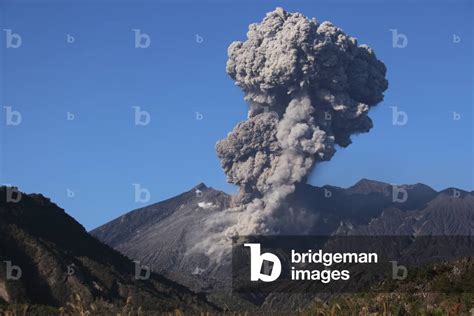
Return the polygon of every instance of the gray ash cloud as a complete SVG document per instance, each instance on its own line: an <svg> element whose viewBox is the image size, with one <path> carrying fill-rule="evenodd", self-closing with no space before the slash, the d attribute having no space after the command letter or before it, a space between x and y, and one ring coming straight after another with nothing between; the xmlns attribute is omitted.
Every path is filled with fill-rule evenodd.
<svg viewBox="0 0 474 316"><path fill-rule="evenodd" d="M372 122L368 115L369 109L383 100L383 93L388 87L385 65L378 59L372 49L365 45L358 45L357 41L329 22L318 23L315 19L310 19L299 13L290 13L278 8L266 15L262 22L249 25L246 42L233 42L228 49L227 73L242 90L249 105L248 118L236 126L227 137L217 143L216 150L229 182L239 185L240 191L234 202L241 210L218 215L228 226L223 233L227 235L238 234L280 233L282 221L288 221L290 215L280 209L286 197L293 192L297 183L304 181L317 162L330 160L334 154L336 145L345 147L351 144L351 135L367 132L372 128Z"/></svg>

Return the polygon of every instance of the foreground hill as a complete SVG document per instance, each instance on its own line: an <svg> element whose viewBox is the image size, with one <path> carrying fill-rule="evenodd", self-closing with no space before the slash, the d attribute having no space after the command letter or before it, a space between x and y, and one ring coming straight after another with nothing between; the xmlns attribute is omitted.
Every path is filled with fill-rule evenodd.
<svg viewBox="0 0 474 316"><path fill-rule="evenodd" d="M136 279L135 264L126 257L89 235L86 230L63 210L42 195L32 194L22 194L21 200L16 203L6 201L6 187L0 187L0 303L16 304L20 303L46 305L55 307L68 306L67 302L74 302L86 306L100 303L118 306L128 305L139 306L144 310L163 311L179 309L189 311L214 310L215 308L202 297L197 295L186 288L164 277L153 273L146 280ZM141 276L146 278L146 271L142 270Z"/></svg>

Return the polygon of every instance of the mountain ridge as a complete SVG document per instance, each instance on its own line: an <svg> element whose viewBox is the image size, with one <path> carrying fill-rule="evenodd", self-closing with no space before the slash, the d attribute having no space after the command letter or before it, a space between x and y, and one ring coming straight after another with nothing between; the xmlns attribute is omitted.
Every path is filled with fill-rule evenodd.
<svg viewBox="0 0 474 316"><path fill-rule="evenodd" d="M88 305L99 302L116 305L125 305L128 301L146 310L163 311L184 308L190 310L216 310L216 307L207 301L204 296L196 294L178 283L155 273L150 273L148 278L137 277L137 265L124 255L101 243L87 232L84 227L49 199L40 194L21 194L21 200L14 202L6 200L7 187L0 187L0 261L2 266L7 260L12 267L18 267L21 272L18 279L14 278L4 265L0 270L0 302L15 304L24 303L63 307L80 296L82 304ZM140 273L144 268L141 264L139 268Z"/></svg>
<svg viewBox="0 0 474 316"><path fill-rule="evenodd" d="M310 226L304 233L318 235L347 234L457 234L474 234L474 228L469 226L473 220L474 201L473 194L462 190L454 191L448 189L437 191L426 185L420 183L412 185L392 185L378 181L364 179L347 188L328 186L318 187L306 184L299 184L285 203L294 210L304 210L308 216L304 222ZM187 243L192 243L195 232L201 230L201 223L214 213L219 212L231 205L231 196L224 192L210 188L202 183L189 190L172 198L173 203L159 202L129 213L131 217L126 216L122 226L114 227L113 223L117 224L117 219L91 231L92 235L132 258L137 258L164 275L185 285L196 291L204 291L214 303L224 302L228 303L232 298L228 296L221 298L228 289L226 275L230 267L216 267L209 264L209 259L204 255L187 256ZM122 234L119 239L113 237L115 231L124 231L127 224L139 231L131 234ZM147 216L146 225L139 226L141 212ZM294 230L289 229L285 234L302 234L298 226ZM451 206L457 210L460 216L453 216ZM243 303L238 300L236 307ZM196 194L196 190L200 190L202 194ZM455 197L456 192L460 192L459 197ZM394 192L399 193L394 199Z"/></svg>

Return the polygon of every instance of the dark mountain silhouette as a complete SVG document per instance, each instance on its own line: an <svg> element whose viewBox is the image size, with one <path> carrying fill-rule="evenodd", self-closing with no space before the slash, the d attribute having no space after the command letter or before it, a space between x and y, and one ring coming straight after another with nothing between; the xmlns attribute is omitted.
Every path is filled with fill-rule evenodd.
<svg viewBox="0 0 474 316"><path fill-rule="evenodd" d="M162 276L152 273L148 279L140 280L136 278L135 264L123 255L103 244L93 237L77 222L47 198L39 194L22 194L20 202L6 202L6 187L0 187L0 303L22 303L55 306L64 306L79 296L83 304L87 305L93 302L101 301L118 305L132 304L146 310L161 311L183 309L188 311L215 310L214 306L207 302L204 296L195 294L188 289ZM18 271L8 274L7 263L21 269L21 276L17 281ZM141 276L146 278L146 271L142 270Z"/></svg>
<svg viewBox="0 0 474 316"><path fill-rule="evenodd" d="M436 195L424 208L406 211L394 207L386 209L376 218L372 220L369 224L352 230L351 234L376 235L439 235L474 235L474 195L465 191L452 189L453 190L445 190ZM454 196L453 192L458 192L459 196Z"/></svg>
<svg viewBox="0 0 474 316"><path fill-rule="evenodd" d="M423 184L393 186L387 183L363 179L347 189L332 186L316 187L305 184L300 184L288 201L288 206L306 210L311 229L305 233L318 235L347 234L427 234L466 235L473 234L474 194L453 188L438 192ZM229 301L236 298L222 297L230 287L229 266L211 266L205 257L186 255L186 241L193 232L201 229L202 223L210 213L222 211L229 205L231 197L227 194L201 184L191 190L165 201L132 211L92 231L92 235L130 257L141 260L154 270L195 290L207 292L215 303L225 302L230 305ZM207 203L213 207L207 208L201 203ZM240 300L236 306L243 304Z"/></svg>
<svg viewBox="0 0 474 316"><path fill-rule="evenodd" d="M357 183L350 187L346 189L346 192L350 194L354 194L358 193L359 194L382 193L389 195L391 194L391 187L389 184L382 182L364 178L360 180Z"/></svg>

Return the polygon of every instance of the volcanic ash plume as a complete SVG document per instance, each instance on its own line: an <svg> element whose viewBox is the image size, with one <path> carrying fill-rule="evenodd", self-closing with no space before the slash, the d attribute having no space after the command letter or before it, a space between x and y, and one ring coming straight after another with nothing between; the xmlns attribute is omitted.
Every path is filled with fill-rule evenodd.
<svg viewBox="0 0 474 316"><path fill-rule="evenodd" d="M239 185L240 191L233 203L241 209L222 211L217 220L226 235L281 233L281 224L290 221L293 215L282 207L285 200L295 189L295 184L304 181L316 162L331 159L335 151L335 144L346 148L351 142L350 135L369 131L373 123L367 115L370 107L375 105L383 99L383 93L388 87L385 65L377 59L373 50L365 45L358 45L357 41L329 22L318 23L315 19L309 19L299 13L289 13L278 7L275 11L268 13L262 22L250 25L246 42L233 42L228 49L227 73L243 91L249 106L248 119L238 124L226 138L217 143L216 149L229 182Z"/></svg>

